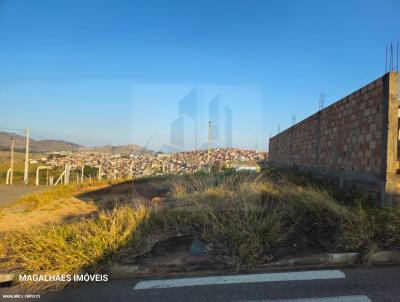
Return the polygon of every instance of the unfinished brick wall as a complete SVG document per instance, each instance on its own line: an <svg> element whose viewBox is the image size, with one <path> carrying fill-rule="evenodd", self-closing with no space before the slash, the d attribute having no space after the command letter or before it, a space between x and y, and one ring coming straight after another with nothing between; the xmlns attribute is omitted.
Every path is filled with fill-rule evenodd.
<svg viewBox="0 0 400 302"><path fill-rule="evenodd" d="M378 197L384 205L393 202L392 196L397 196L397 175L398 111L398 72L390 72L326 108L314 114L270 139L269 144L269 157L272 163L287 166L294 166L311 171L320 175L337 178L341 183L350 183L355 184Z"/></svg>

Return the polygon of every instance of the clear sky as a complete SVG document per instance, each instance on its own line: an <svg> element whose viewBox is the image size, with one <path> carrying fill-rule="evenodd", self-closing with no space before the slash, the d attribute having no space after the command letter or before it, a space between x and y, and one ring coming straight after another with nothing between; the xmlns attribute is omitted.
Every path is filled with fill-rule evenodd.
<svg viewBox="0 0 400 302"><path fill-rule="evenodd" d="M384 73L386 43L400 40L400 0L379 1L294 1L217 0L167 1L88 1L0 0L0 128L32 128L34 138L52 138L63 139L87 145L100 145L107 142L124 143L143 143L136 138L146 139L155 136L154 148L166 142L161 137L170 131L168 124L157 123L167 117L172 121L177 115L177 101L163 100L162 95L146 101L135 99L135 87L187 87L210 86L261 87L262 98L244 98L233 106L233 125L238 129L253 128L262 129L259 135L275 134L278 123L282 131L291 124L292 113L298 121L317 111L320 92L325 92L327 105L380 76ZM255 136L248 134L247 141L241 136L234 136L234 145L241 147L254 146L248 139ZM242 116L261 116L262 124L252 124ZM267 137L258 137L264 149ZM154 112L137 108L155 108Z"/></svg>

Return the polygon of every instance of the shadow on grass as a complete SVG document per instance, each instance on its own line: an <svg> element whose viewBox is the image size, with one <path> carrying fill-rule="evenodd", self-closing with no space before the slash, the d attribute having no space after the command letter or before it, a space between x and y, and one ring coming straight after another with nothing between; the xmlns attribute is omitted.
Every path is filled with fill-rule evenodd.
<svg viewBox="0 0 400 302"><path fill-rule="evenodd" d="M166 176L162 177L150 177L136 180L132 180L116 184L112 184L104 188L76 195L75 197L81 200L94 202L99 209L109 209L114 207L118 204L131 204L138 201L145 202L150 202L153 198L158 197L165 198L170 190L170 182Z"/></svg>

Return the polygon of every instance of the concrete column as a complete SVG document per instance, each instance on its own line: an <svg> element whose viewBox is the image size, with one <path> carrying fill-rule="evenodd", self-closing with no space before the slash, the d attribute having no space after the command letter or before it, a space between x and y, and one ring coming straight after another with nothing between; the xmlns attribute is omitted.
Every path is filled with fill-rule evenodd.
<svg viewBox="0 0 400 302"><path fill-rule="evenodd" d="M384 138L382 159L383 163L383 167L382 176L385 183L381 193L381 206L390 206L395 203L397 194L397 183L399 179L397 172L397 163L398 159L397 155L398 139L398 132L399 128L398 121L398 111L399 107L398 98L398 90L399 72L389 72L383 77L384 93L384 105L383 136Z"/></svg>

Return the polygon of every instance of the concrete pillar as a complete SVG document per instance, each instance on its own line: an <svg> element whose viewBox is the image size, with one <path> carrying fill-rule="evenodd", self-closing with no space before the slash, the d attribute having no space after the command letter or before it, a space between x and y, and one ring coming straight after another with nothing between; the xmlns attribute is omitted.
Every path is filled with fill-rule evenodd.
<svg viewBox="0 0 400 302"><path fill-rule="evenodd" d="M398 112L399 108L398 97L398 90L399 72L389 72L383 77L384 93L384 103L383 132L384 142L382 158L383 164L383 173L384 187L381 188L381 206L390 206L395 203L397 194L397 183L399 179L397 173L398 149L398 132L399 128L398 121Z"/></svg>

